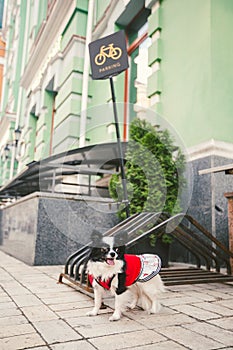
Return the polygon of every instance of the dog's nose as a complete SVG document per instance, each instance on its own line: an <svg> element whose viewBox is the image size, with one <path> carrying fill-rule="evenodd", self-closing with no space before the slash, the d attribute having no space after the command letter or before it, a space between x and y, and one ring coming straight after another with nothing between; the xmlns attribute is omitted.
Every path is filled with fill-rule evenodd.
<svg viewBox="0 0 233 350"><path fill-rule="evenodd" d="M115 257L115 252L110 252L110 256L113 257Z"/></svg>

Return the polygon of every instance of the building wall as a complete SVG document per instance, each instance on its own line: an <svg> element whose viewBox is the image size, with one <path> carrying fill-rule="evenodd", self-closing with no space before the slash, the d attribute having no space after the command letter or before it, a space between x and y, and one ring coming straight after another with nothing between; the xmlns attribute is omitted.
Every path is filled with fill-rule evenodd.
<svg viewBox="0 0 233 350"><path fill-rule="evenodd" d="M22 0L16 4L13 0L7 2L5 33L8 54L6 58L4 92L2 108L2 116L9 110L15 114L15 127L20 126L22 133L18 149L11 153L12 157L16 156L18 163L18 171L24 169L25 165L31 162L68 149L78 147L80 135L80 116L83 108L82 103L83 75L85 48L85 41L88 12L88 0L83 1L74 0L67 3L61 0L45 1L28 1ZM87 108L94 107L87 113L86 144L111 141L116 138L113 133L108 131L108 125L113 123L112 110L110 117L103 110L100 117L96 117L95 105L108 105L111 98L109 82L95 82L90 79L88 90L88 103ZM115 21L119 16L120 11L126 5L128 1L104 1L100 0L95 2L93 30L93 39L106 35L116 30ZM115 86L118 91L117 96L118 101L122 102L124 94L122 90L124 79L121 75L115 79ZM15 137L11 134L11 144Z"/></svg>
<svg viewBox="0 0 233 350"><path fill-rule="evenodd" d="M233 126L232 111L232 106L230 97L232 88L232 72L231 65L233 50L229 33L232 29L233 7L232 1L226 0L220 1L210 0L204 1L198 0L194 2L183 0L163 0L160 4L153 2L152 11L149 21L149 34L152 38L152 44L149 50L149 64L153 67L153 72L149 79L148 92L154 109L173 126L184 144L188 154L190 168L192 169L190 202L184 201L183 207L198 220L224 243L228 243L227 204L224 193L233 189L233 178L224 174L198 175L199 170L215 166L232 163L232 153L233 147L231 131ZM185 252L180 252L176 249L173 257L181 256Z"/></svg>
<svg viewBox="0 0 233 350"><path fill-rule="evenodd" d="M161 34L156 48L150 47L152 59L154 50L161 61L160 68L151 78L151 83L157 81L157 88L161 93L161 99L156 109L176 127L187 147L193 146L213 139L232 143L231 131L232 127L231 109L232 71L231 66L233 51L233 44L229 34L232 29L233 3L229 0L218 1L212 0L203 1L199 0L195 1L176 0L172 1L164 0L159 8L150 18L150 34L154 35L155 23L161 28ZM155 92L155 83L149 86L149 93Z"/></svg>
<svg viewBox="0 0 233 350"><path fill-rule="evenodd" d="M5 43L2 39L2 35L0 33L0 101L1 103L2 92L3 76L4 63L5 51Z"/></svg>
<svg viewBox="0 0 233 350"><path fill-rule="evenodd" d="M151 73L145 86L147 97L146 102L152 111L157 112L178 136L187 152L193 171L190 187L193 188L190 211L202 220L201 207L196 211L195 198L199 196L208 208L210 227L214 231L227 231L227 223L221 224L215 211L216 199L222 198L224 191L232 191L232 182L230 178L222 188L216 175L208 176L208 181L198 175L198 171L206 166L211 166L232 162L232 105L231 101L233 44L231 39L233 12L233 2L229 0L136 0L95 0L92 41L123 28L127 30L127 36L129 47L136 35L135 22L143 24L143 18L148 24L148 37L152 40L148 49L148 61L144 62L145 68L151 68ZM18 161L18 171L22 170L29 162L79 146L81 116L83 112L83 76L88 15L88 0L46 0L18 1L8 0L4 30L7 54L4 72L4 87L1 120L11 113L15 126L20 126L22 130L21 140L15 154ZM109 81L93 81L89 75L87 103L87 115L85 140L86 144L93 144L115 140L115 134L112 128L114 120L111 105L111 95ZM136 67L133 63L138 53L137 49L129 58L130 64L128 83L130 87L128 104L127 108L130 112L129 120L143 111L133 105L137 100ZM121 130L123 133L123 123L126 79L126 75L123 73L114 78ZM11 132L7 131L2 138L2 146L13 136L11 123ZM3 182L14 173L4 168ZM152 122L156 124L157 116L155 112L152 117ZM222 206L224 213L226 209L226 202Z"/></svg>
<svg viewBox="0 0 233 350"><path fill-rule="evenodd" d="M2 32L3 39L6 43L5 50L5 55L3 75L0 121L0 135L1 165L1 179L0 185L5 183L16 174L18 163L15 158L16 153L14 137L14 131L17 126L17 114L19 105L21 100L20 89L19 85L20 85L21 72L23 63L23 57L24 37L26 14L26 1L25 0L15 3L11 1L6 2L7 10L5 10L5 15ZM6 159L4 155L4 149L7 145L10 149L9 157Z"/></svg>

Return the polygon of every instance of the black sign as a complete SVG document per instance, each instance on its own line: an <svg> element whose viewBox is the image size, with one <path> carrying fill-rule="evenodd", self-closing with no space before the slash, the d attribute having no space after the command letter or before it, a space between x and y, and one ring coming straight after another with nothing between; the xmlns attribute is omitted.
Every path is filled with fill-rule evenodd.
<svg viewBox="0 0 233 350"><path fill-rule="evenodd" d="M120 73L128 68L128 58L125 37L123 29L113 34L97 40L89 44L90 62L91 62L92 76L93 79L105 79Z"/></svg>

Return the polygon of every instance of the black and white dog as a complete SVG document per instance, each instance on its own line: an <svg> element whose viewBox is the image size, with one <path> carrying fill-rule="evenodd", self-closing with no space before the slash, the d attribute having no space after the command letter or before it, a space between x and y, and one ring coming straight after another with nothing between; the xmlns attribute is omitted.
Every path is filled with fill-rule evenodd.
<svg viewBox="0 0 233 350"><path fill-rule="evenodd" d="M119 234L113 237L105 237L99 232L95 230L92 235L93 246L87 264L87 271L90 283L92 284L94 291L94 309L86 314L90 316L94 316L98 314L102 304L102 298L105 290L110 290L115 296L115 310L113 314L109 319L111 321L119 320L128 303L130 302L129 308L134 308L139 301L142 308L150 313L155 313L159 311L160 305L158 299L159 295L164 291L164 285L158 273L161 267L161 263L160 258L156 255L149 254L137 255L133 255L125 254L125 244L127 240L127 233L124 231L119 232Z"/></svg>

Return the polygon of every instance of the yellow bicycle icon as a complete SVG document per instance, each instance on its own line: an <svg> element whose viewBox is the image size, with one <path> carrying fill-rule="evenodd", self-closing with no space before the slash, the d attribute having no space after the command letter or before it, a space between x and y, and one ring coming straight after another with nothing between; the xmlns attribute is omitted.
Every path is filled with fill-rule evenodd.
<svg viewBox="0 0 233 350"><path fill-rule="evenodd" d="M107 58L111 58L115 60L116 60L121 57L122 53L122 52L121 48L112 46L115 45L112 43L107 46L101 46L100 51L95 57L95 64L98 65L102 65L105 63L106 59Z"/></svg>

